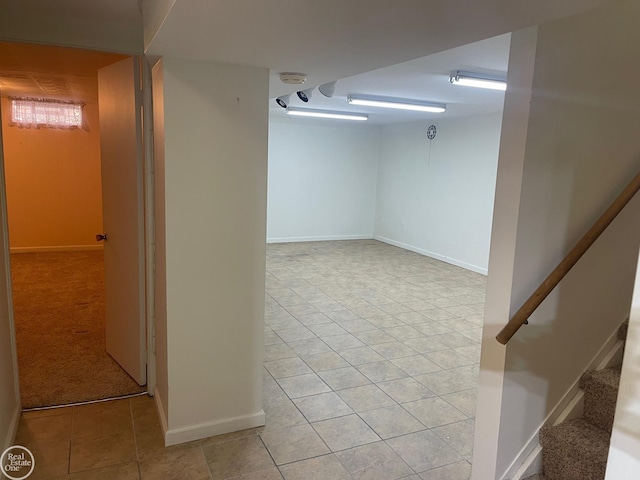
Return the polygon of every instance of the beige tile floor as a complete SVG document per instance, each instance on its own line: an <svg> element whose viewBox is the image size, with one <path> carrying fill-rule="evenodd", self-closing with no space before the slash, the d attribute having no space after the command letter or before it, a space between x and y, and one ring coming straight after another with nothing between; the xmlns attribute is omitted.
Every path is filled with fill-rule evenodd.
<svg viewBox="0 0 640 480"><path fill-rule="evenodd" d="M472 453L476 389L486 277L375 241L350 241L268 245L266 288L264 398L267 426L164 449L158 420L152 399L143 397L23 414L16 442L34 450L38 467L30 479L80 480L115 479L215 479L269 480L273 479L468 480Z"/></svg>

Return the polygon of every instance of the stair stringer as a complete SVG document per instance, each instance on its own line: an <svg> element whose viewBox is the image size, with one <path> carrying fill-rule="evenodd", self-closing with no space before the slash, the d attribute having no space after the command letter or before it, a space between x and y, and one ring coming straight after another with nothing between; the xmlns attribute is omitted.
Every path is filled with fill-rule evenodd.
<svg viewBox="0 0 640 480"><path fill-rule="evenodd" d="M584 404L584 392L579 385L582 374L580 374L568 390L551 411L516 457L500 480L521 480L533 475L542 473L542 446L540 445L538 432L545 425L556 425L568 420L582 417ZM600 370L621 365L623 360L624 342L618 338L618 330L617 328L594 356L584 370Z"/></svg>

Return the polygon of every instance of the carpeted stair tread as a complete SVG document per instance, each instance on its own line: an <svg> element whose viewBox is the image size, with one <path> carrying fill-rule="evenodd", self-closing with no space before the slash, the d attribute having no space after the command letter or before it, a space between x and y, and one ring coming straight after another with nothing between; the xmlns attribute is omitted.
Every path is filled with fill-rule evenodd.
<svg viewBox="0 0 640 480"><path fill-rule="evenodd" d="M580 383L580 387L584 389L594 383L599 383L611 388L618 390L621 372L621 367L614 367L601 370L592 370L585 373L581 379Z"/></svg>
<svg viewBox="0 0 640 480"><path fill-rule="evenodd" d="M565 422L556 426L544 427L540 433L540 440L543 447L543 469L547 480L604 480L610 440L610 433L581 418Z"/></svg>
<svg viewBox="0 0 640 480"><path fill-rule="evenodd" d="M611 433L614 419L621 371L618 367L595 371L590 371L585 373L580 380L580 387L585 391L584 404L584 418L598 427Z"/></svg>
<svg viewBox="0 0 640 480"><path fill-rule="evenodd" d="M597 371L588 371L581 378L579 384L584 393L583 418L566 421L558 426L542 427L539 437L542 447L543 467L544 475L540 474L529 477L525 480L604 480L605 476L611 433L614 419L621 373L621 366ZM617 335L619 340L626 341L628 328L628 320L619 327Z"/></svg>

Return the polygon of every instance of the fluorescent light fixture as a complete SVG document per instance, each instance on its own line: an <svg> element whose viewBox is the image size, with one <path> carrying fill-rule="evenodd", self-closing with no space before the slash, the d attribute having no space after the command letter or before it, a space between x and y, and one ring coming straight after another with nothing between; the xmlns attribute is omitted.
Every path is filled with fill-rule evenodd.
<svg viewBox="0 0 640 480"><path fill-rule="evenodd" d="M320 110L295 108L288 108L286 112L289 115L311 117L346 120L363 121L368 120L368 115L364 114L356 113Z"/></svg>
<svg viewBox="0 0 640 480"><path fill-rule="evenodd" d="M455 85L459 85L466 86L489 89L505 91L507 87L506 79L499 77L460 71L455 71L450 76L450 82Z"/></svg>
<svg viewBox="0 0 640 480"><path fill-rule="evenodd" d="M403 99L399 98L357 95L350 95L346 98L348 103L356 105L377 107L407 110L419 111L437 113L441 113L446 111L446 105L437 103L427 102L419 100Z"/></svg>

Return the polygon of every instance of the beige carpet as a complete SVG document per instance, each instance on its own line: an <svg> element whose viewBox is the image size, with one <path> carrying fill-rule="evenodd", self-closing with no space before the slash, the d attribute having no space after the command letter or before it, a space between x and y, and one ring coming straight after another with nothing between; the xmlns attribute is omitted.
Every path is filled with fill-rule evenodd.
<svg viewBox="0 0 640 480"><path fill-rule="evenodd" d="M105 340L104 271L102 252L65 252L61 253L26 253L12 254L13 299L23 408L28 408L75 403L143 392L145 388L140 386L106 353Z"/></svg>

